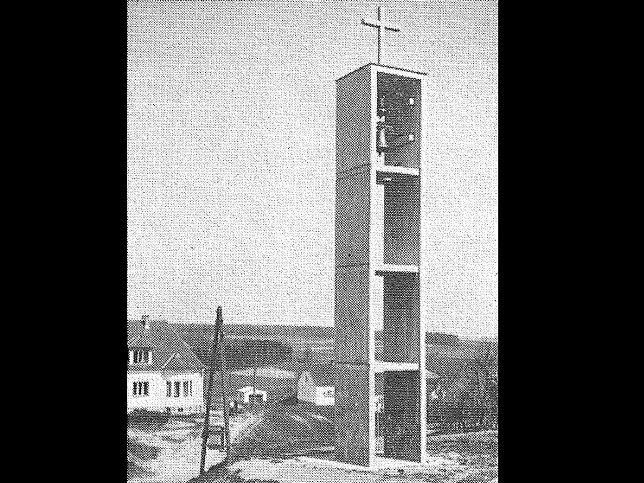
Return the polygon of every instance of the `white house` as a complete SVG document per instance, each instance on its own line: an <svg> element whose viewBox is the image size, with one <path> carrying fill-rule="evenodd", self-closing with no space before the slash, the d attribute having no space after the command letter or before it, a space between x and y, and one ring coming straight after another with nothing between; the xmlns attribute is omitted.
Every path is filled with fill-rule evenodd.
<svg viewBox="0 0 644 483"><path fill-rule="evenodd" d="M267 391L257 389L253 390L253 386L247 386L237 389L235 396L235 400L239 403L246 404L250 404L250 398L254 393L255 397L255 401L259 403L265 403L267 400Z"/></svg>
<svg viewBox="0 0 644 483"><path fill-rule="evenodd" d="M198 413L204 409L203 394L204 366L191 349L165 320L151 320L146 315L140 320L128 320L127 338L128 353L127 388L127 412L137 409L176 413Z"/></svg>
<svg viewBox="0 0 644 483"><path fill-rule="evenodd" d="M335 388L333 368L332 364L316 364L301 371L298 379L297 400L308 402L320 406L330 406L334 405L335 399Z"/></svg>

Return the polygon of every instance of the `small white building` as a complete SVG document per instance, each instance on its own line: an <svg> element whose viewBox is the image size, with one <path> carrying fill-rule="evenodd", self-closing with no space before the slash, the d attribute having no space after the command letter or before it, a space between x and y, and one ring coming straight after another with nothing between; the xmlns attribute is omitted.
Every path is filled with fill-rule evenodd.
<svg viewBox="0 0 644 483"><path fill-rule="evenodd" d="M253 386L248 386L237 389L235 396L235 400L239 403L245 404L249 404L251 396L254 394L255 402L262 404L266 402L268 397L267 391L256 389L254 391Z"/></svg>
<svg viewBox="0 0 644 483"><path fill-rule="evenodd" d="M127 412L137 409L175 413L198 413L204 410L203 393L203 383L205 367L191 349L165 320L150 320L144 316L142 320L128 320L127 338L128 353L127 388Z"/></svg>
<svg viewBox="0 0 644 483"><path fill-rule="evenodd" d="M258 397L260 388L264 394L262 403L273 403L278 402L289 396L294 396L296 391L297 372L290 367L290 364L284 364L281 366L266 366L255 368L253 367L235 370L231 372L231 387L241 390L246 390L246 388L256 386ZM238 402L246 402L239 400Z"/></svg>
<svg viewBox="0 0 644 483"><path fill-rule="evenodd" d="M333 364L316 364L300 372L298 379L297 400L307 402L320 406L330 406L334 405L335 399L335 386L333 368Z"/></svg>

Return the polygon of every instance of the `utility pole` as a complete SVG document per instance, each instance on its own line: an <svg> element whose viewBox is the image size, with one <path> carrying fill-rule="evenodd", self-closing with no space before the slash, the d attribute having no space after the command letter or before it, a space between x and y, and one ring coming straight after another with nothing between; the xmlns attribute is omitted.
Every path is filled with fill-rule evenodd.
<svg viewBox="0 0 644 483"><path fill-rule="evenodd" d="M227 387L226 383L228 380L227 375L225 355L224 342L223 319L221 311L222 311L221 307L218 307L217 312L217 318L221 319L220 336L219 356L220 358L221 384L223 406L224 426L226 461L230 460L230 442L229 419L229 410L227 394Z"/></svg>
<svg viewBox="0 0 644 483"><path fill-rule="evenodd" d="M215 326L215 331L213 339L213 345L211 355L211 359L206 406L206 411L202 436L202 445L200 465L200 474L203 474L205 470L205 464L207 440L209 435L209 429L210 409L212 397L212 389L214 373L216 370L216 365L218 350L219 334L223 321L221 307L217 307L217 316Z"/></svg>
<svg viewBox="0 0 644 483"><path fill-rule="evenodd" d="M258 357L257 352L257 347L256 345L255 354L255 359L253 375L253 390L251 400L251 407L255 407L256 397L256 378L258 366L258 360L257 362Z"/></svg>

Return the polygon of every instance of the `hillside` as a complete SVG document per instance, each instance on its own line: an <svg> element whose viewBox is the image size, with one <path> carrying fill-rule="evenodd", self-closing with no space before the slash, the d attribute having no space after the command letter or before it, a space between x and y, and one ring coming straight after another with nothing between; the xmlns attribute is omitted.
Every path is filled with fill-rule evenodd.
<svg viewBox="0 0 644 483"><path fill-rule="evenodd" d="M324 338L333 339L334 335L334 327L304 326L260 324L225 324L224 329L227 336L254 338L269 340L298 339ZM193 332L213 334L214 329L214 324L171 324L175 329L187 333Z"/></svg>
<svg viewBox="0 0 644 483"><path fill-rule="evenodd" d="M293 350L291 345L278 340L246 335L237 337L226 330L224 342L224 355L227 367L230 370L249 367L255 364L262 365L270 363L274 364L291 359ZM210 355L212 348L212 342L214 334L214 326L209 324L172 324L173 328L179 335L191 348L202 362L208 366L210 362Z"/></svg>
<svg viewBox="0 0 644 483"><path fill-rule="evenodd" d="M271 341L270 345L262 347L270 350L265 360L273 363L299 357L307 350L312 351L314 361L321 363L333 361L334 327L231 324L224 327L227 346L236 346L234 358L240 362L234 363L230 367L244 367L241 359L244 353L256 346L246 340L256 340ZM426 348L426 362L428 370L435 372L442 376L454 377L459 374L463 367L468 361L483 358L490 349L493 364L496 364L498 343L495 339L469 338L428 332ZM203 358L210 346L214 330L214 324L171 324L176 331L193 347L198 356ZM382 331L377 331L376 336L376 357L382 357ZM254 362L247 360L248 366Z"/></svg>

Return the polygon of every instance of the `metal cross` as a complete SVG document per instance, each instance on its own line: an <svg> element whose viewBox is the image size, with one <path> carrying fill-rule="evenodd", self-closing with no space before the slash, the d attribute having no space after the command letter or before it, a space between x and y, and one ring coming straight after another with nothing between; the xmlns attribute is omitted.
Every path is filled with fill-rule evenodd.
<svg viewBox="0 0 644 483"><path fill-rule="evenodd" d="M366 19L362 18L362 23L367 26L378 27L377 36L377 63L380 64L381 56L381 37L384 30L399 31L401 30L397 25L387 22L381 21L381 8L379 5L377 8L377 20Z"/></svg>

